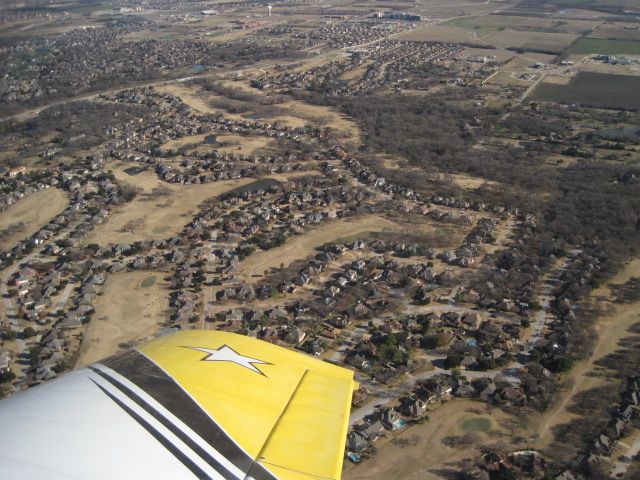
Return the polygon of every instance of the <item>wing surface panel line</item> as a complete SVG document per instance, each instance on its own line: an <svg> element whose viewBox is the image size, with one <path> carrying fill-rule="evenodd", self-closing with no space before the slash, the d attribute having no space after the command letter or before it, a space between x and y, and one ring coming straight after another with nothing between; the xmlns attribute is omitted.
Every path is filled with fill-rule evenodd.
<svg viewBox="0 0 640 480"><path fill-rule="evenodd" d="M292 393L289 398L283 409L279 415L271 430L267 436L256 458L257 461L261 461L263 452L264 452L268 445L270 440L277 429L282 419L297 393L305 378L309 371L309 369L305 369Z"/></svg>

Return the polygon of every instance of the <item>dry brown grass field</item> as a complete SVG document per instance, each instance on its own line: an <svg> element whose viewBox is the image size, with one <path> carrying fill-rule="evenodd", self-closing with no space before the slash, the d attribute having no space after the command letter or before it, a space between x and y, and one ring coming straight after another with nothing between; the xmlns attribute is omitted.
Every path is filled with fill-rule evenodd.
<svg viewBox="0 0 640 480"><path fill-rule="evenodd" d="M461 55L466 56L480 56L495 57L495 61L500 63L508 61L513 58L516 54L510 51L494 49L486 48L465 48L461 53Z"/></svg>
<svg viewBox="0 0 640 480"><path fill-rule="evenodd" d="M437 19L445 19L455 17L485 15L498 11L505 10L513 4L505 2L499 6L496 2L487 2L483 0L475 2L453 2L449 0L417 0L417 5L416 12Z"/></svg>
<svg viewBox="0 0 640 480"><path fill-rule="evenodd" d="M428 413L429 419L422 424L411 426L399 433L393 434L391 440L383 439L378 442L378 448L374 457L366 460L360 465L346 463L343 475L343 480L419 480L425 480L448 478L446 473L460 472L460 462L467 459L475 459L480 453L480 447L507 442L516 432L517 421L500 410L484 404L467 400L457 399L436 407ZM477 422L480 418L490 422L488 431L470 432L466 422ZM466 438L462 445L453 445L454 438Z"/></svg>
<svg viewBox="0 0 640 480"><path fill-rule="evenodd" d="M488 185L496 186L500 184L497 182L465 174L447 174L443 177L452 181L456 185L462 188L469 190L474 190L483 186Z"/></svg>
<svg viewBox="0 0 640 480"><path fill-rule="evenodd" d="M592 38L611 39L634 40L640 40L640 29L637 24L628 22L605 22L593 31L589 36Z"/></svg>
<svg viewBox="0 0 640 480"><path fill-rule="evenodd" d="M175 235L191 220L198 210L198 206L205 201L238 187L254 182L256 178L244 178L205 184L187 185L173 184L161 181L153 171L145 170L133 176L124 171L137 165L133 163L118 163L112 165L111 169L118 181L140 189L140 193L130 202L116 207L105 223L96 227L85 240L85 244L95 243L101 245L134 242L144 240L164 239ZM309 171L267 175L267 177L282 181L292 178L309 175L318 171Z"/></svg>
<svg viewBox="0 0 640 480"><path fill-rule="evenodd" d="M68 203L68 197L64 191L56 188L48 188L29 195L19 201L0 214L0 242L4 249L10 249L23 240L34 234L52 218L63 211Z"/></svg>
<svg viewBox="0 0 640 480"><path fill-rule="evenodd" d="M533 436L537 439L533 446L543 450L551 445L554 439L552 428L556 425L564 424L577 417L567 409L571 406L572 399L582 392L609 384L612 380L606 375L598 375L597 361L613 353L620 348L619 342L631 334L629 329L640 321L640 302L624 304L611 304L612 293L609 284L621 284L633 277L640 277L640 258L636 258L627 264L625 268L612 278L608 284L593 291L592 298L600 299L603 307L611 309L609 314L600 318L596 325L597 342L590 357L574 366L563 380L566 387L557 397L553 405L535 421L530 422L535 426L532 432Z"/></svg>
<svg viewBox="0 0 640 480"><path fill-rule="evenodd" d="M106 222L93 230L85 240L86 244L96 243L102 245L112 243L130 243L141 240L165 239L177 233L197 214L197 206L206 200L238 187L255 181L256 179L248 178L197 185L180 185L163 182L152 171L143 171L133 176L128 175L124 170L136 165L124 163L112 168L118 181L138 188L142 191L130 202L116 207Z"/></svg>
<svg viewBox="0 0 640 480"><path fill-rule="evenodd" d="M207 135L194 135L172 140L164 144L161 148L165 150L174 150L186 147L201 152L208 152L216 150L223 154L228 153L236 153L249 155L255 153L256 151L265 147L273 141L269 137L253 136L227 135L218 135L217 140L223 146L203 144Z"/></svg>
<svg viewBox="0 0 640 480"><path fill-rule="evenodd" d="M281 103L274 105L274 112L270 114L260 114L260 120L266 120L275 121L293 127L302 127L309 124L321 126L329 126L345 134L354 141L358 141L360 132L358 126L353 120L329 107L313 105L294 99L289 99ZM256 116L256 111L249 109L241 114L234 114L211 105L225 98L206 91L195 85L174 84L157 87L158 91L170 93L179 97L186 103L196 110L203 113L221 113L232 119L254 120ZM245 81L234 81L228 80L221 83L226 87L235 88L259 97L268 95L270 93L251 88Z"/></svg>
<svg viewBox="0 0 640 480"><path fill-rule="evenodd" d="M360 236L369 232L381 232L386 231L398 233L433 235L442 228L453 246L463 237L466 228L450 226L446 228L431 223L420 217L414 224L412 215L404 215L400 218L388 218L377 215L366 215L360 217L334 220L312 228L300 235L290 238L285 245L268 250L254 253L240 263L240 270L237 276L245 281L254 276L261 276L273 268L282 266L286 267L295 261L303 259L312 255L317 247L330 242L354 240Z"/></svg>
<svg viewBox="0 0 640 480"><path fill-rule="evenodd" d="M94 306L96 311L87 327L76 364L79 367L87 365L116 353L121 350L120 344L150 340L160 327L163 321L167 319L168 297L168 285L163 279L165 272L134 272L107 276L102 294L98 296Z"/></svg>
<svg viewBox="0 0 640 480"><path fill-rule="evenodd" d="M324 244L344 237L366 232L378 232L387 229L391 230L397 227L397 223L376 215L370 215L354 219L342 219L328 222L310 229L302 234L289 239L286 244L269 250L257 252L247 257L240 265L239 278L246 280L256 275L262 275L274 267L287 266L297 260L303 259L313 254L316 248Z"/></svg>
<svg viewBox="0 0 640 480"><path fill-rule="evenodd" d="M485 82L488 84L492 84L504 86L517 86L526 87L530 86L534 82L519 78L518 74L514 72L504 71L499 71L489 79Z"/></svg>

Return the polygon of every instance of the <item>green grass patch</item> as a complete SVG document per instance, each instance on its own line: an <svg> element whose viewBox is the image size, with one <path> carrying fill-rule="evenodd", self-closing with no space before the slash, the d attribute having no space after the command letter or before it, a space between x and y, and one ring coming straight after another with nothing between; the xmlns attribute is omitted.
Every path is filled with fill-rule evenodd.
<svg viewBox="0 0 640 480"><path fill-rule="evenodd" d="M497 26L484 23L479 17L473 16L456 18L443 23L443 25L476 31L480 37L487 35L501 28L506 28L503 26Z"/></svg>
<svg viewBox="0 0 640 480"><path fill-rule="evenodd" d="M548 3L556 4L561 5L582 5L594 3L593 2L592 0L547 0Z"/></svg>
<svg viewBox="0 0 640 480"><path fill-rule="evenodd" d="M566 104L577 104L590 107L619 109L624 110L640 110L640 76L606 74L589 72L579 72L567 85L541 83L535 89L529 98L531 100L554 102Z"/></svg>
<svg viewBox="0 0 640 480"><path fill-rule="evenodd" d="M490 430L492 424L490 419L483 417L476 417L464 421L462 424L462 429L466 432L486 432Z"/></svg>
<svg viewBox="0 0 640 480"><path fill-rule="evenodd" d="M146 288L150 287L154 285L156 281L156 276L150 276L140 283L142 288Z"/></svg>
<svg viewBox="0 0 640 480"><path fill-rule="evenodd" d="M570 50L570 53L579 54L625 54L640 55L640 41L631 40L613 39L583 38L573 44Z"/></svg>

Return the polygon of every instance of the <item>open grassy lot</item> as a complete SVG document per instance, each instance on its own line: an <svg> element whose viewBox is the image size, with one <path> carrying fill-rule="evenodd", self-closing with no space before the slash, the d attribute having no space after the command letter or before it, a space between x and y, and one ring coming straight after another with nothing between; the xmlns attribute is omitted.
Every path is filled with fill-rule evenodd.
<svg viewBox="0 0 640 480"><path fill-rule="evenodd" d="M248 178L197 185L180 185L163 182L151 171L143 171L134 175L130 175L124 171L135 165L126 163L114 167L113 171L117 180L140 189L140 193L130 202L116 207L105 223L94 229L86 239L87 244L131 243L135 241L167 238L179 232L193 217L197 211L197 206L209 198L219 195L239 186L253 182L255 179Z"/></svg>
<svg viewBox="0 0 640 480"><path fill-rule="evenodd" d="M378 441L376 454L359 465L346 463L343 475L344 480L393 480L400 479L407 480L451 478L447 475L454 471L460 471L460 461L467 459L475 459L480 453L481 447L509 441L517 435L517 421L499 409L473 401L457 399L436 407L428 413L429 419L422 424L411 426L400 432L392 435L391 440L383 439Z"/></svg>
<svg viewBox="0 0 640 480"><path fill-rule="evenodd" d="M574 34L560 33L549 33L511 30L502 30L492 33L483 39L502 48L519 49L533 51L538 51L552 53L560 53L570 45L578 36Z"/></svg>
<svg viewBox="0 0 640 480"><path fill-rule="evenodd" d="M80 367L94 362L114 354L121 350L120 344L148 340L152 338L160 327L163 321L167 319L168 297L168 287L163 278L164 272L134 272L107 276L102 295L98 296L95 305L96 311L87 327L76 365Z"/></svg>
<svg viewBox="0 0 640 480"><path fill-rule="evenodd" d="M397 233L433 235L438 229L443 230L441 226L436 227L419 216L419 223L412 223L410 216L390 219L377 215L367 215L359 217L330 221L310 229L300 235L290 238L285 245L264 251L259 251L245 258L240 264L240 270L237 275L240 279L247 280L256 275L262 275L271 269L282 265L286 267L295 261L306 258L313 254L316 248L324 244L335 241L352 241L367 233L387 231ZM456 245L463 237L467 228L451 226L446 232L450 237L452 245Z"/></svg>
<svg viewBox="0 0 640 480"><path fill-rule="evenodd" d="M95 243L101 245L133 242L143 240L165 239L178 233L195 215L200 204L211 198L222 194L241 186L255 182L256 178L247 178L196 185L187 185L171 184L160 180L153 171L145 170L140 172L135 168L137 164L123 162L114 164L111 168L118 181L138 189L139 193L132 201L115 208L106 222L93 230L85 240L85 244ZM283 181L293 177L313 174L313 171L269 175L268 177Z"/></svg>
<svg viewBox="0 0 640 480"><path fill-rule="evenodd" d="M170 93L179 97L194 109L203 113L222 113L228 118L246 120L276 121L292 127L301 127L308 125L329 126L348 136L356 142L359 137L359 128L353 120L329 107L313 105L289 98L280 103L270 106L263 106L254 101L248 103L238 100L234 100L234 104L240 107L241 113L234 113L225 109L225 98L203 89L197 85L176 84L158 87L159 91ZM226 87L236 89L245 93L249 93L257 98L269 96L270 92L265 92L252 88L245 81L223 81L222 84Z"/></svg>
<svg viewBox="0 0 640 480"><path fill-rule="evenodd" d="M273 268L284 264L285 267L297 260L304 259L313 253L316 248L324 244L346 236L367 232L378 232L387 229L391 230L397 228L396 223L377 215L370 215L359 218L339 220L326 223L321 226L309 230L302 234L289 239L286 244L269 250L256 252L241 262L238 277L248 279L254 275L261 275Z"/></svg>
<svg viewBox="0 0 640 480"><path fill-rule="evenodd" d="M476 16L490 14L496 10L497 2L487 2L484 0L480 0L476 2L467 1L461 2L453 2L449 0L416 0L416 6L415 11L420 14L427 15L434 18L441 18L445 19L454 17L467 16ZM370 2L374 8L378 8L376 2Z"/></svg>
<svg viewBox="0 0 640 480"><path fill-rule="evenodd" d="M640 76L606 74L587 72L580 72L566 85L542 83L535 88L529 98L533 100L543 101L558 102L569 104L573 103L595 107L636 110L640 108Z"/></svg>
<svg viewBox="0 0 640 480"><path fill-rule="evenodd" d="M461 28L474 30L481 37L504 27L505 19L498 18L498 21L493 22L489 21L490 17L476 17L473 16L469 17L462 17L453 19L443 23L441 25Z"/></svg>
<svg viewBox="0 0 640 480"><path fill-rule="evenodd" d="M640 259L636 258L630 262L613 278L609 284L594 290L592 297L606 303L602 305L612 309L609 314L599 319L596 326L598 340L590 357L574 366L566 379L566 388L562 390L549 409L542 414L537 415L531 420L532 434L536 440L532 446L542 449L550 448L554 441L554 431L559 424L565 424L580 417L572 406L573 402L587 391L606 387L612 381L610 372L606 372L604 359L613 356L625 346L625 338L637 335L637 327L639 320L640 302L615 305L609 302L613 296L609 285L614 284L623 284L631 278L640 276Z"/></svg>
<svg viewBox="0 0 640 480"><path fill-rule="evenodd" d="M640 55L640 41L632 40L594 38L581 38L571 47L570 52L576 54L623 54Z"/></svg>
<svg viewBox="0 0 640 480"><path fill-rule="evenodd" d="M475 48L472 47L463 49L462 55L467 56L480 56L495 57L495 61L501 63L506 62L515 57L516 53L511 51L494 49L492 48Z"/></svg>
<svg viewBox="0 0 640 480"><path fill-rule="evenodd" d="M268 137L256 136L226 135L217 135L217 144L208 145L204 143L206 135L197 135L193 136L188 136L166 142L161 148L165 150L173 150L185 147L201 152L208 152L216 150L223 154L228 153L237 153L249 155L266 146L273 140Z"/></svg>
<svg viewBox="0 0 640 480"><path fill-rule="evenodd" d="M29 195L19 201L0 214L0 243L3 249L10 249L23 240L34 234L52 218L62 212L68 204L68 197L64 191L56 188L49 188Z"/></svg>

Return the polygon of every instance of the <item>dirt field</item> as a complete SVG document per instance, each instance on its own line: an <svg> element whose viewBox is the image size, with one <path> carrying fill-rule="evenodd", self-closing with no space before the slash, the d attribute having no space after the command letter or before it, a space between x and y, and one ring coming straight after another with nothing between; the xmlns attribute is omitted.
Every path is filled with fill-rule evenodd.
<svg viewBox="0 0 640 480"><path fill-rule="evenodd" d="M121 350L120 344L151 339L167 316L165 311L168 307L168 290L163 278L164 272L136 272L108 276L102 294L98 296L94 306L96 311L88 325L76 365L80 367L94 362L114 354Z"/></svg>
<svg viewBox="0 0 640 480"><path fill-rule="evenodd" d="M125 170L136 165L124 163L112 168L118 181L137 187L143 190L131 202L118 206L111 214L107 221L93 230L85 240L85 244L96 243L100 245L122 243L130 243L140 240L150 240L167 238L179 232L196 214L198 205L204 201L232 189L256 181L252 178L248 178L197 185L180 185L163 182L151 171L144 171L133 176L128 175Z"/></svg>
<svg viewBox="0 0 640 480"><path fill-rule="evenodd" d="M21 241L33 235L53 217L62 212L68 204L68 197L64 191L56 188L48 188L29 195L19 201L0 214L0 243L5 250L12 248Z"/></svg>
<svg viewBox="0 0 640 480"><path fill-rule="evenodd" d="M460 471L460 461L477 457L480 452L480 447L509 441L508 433L515 433L513 427L516 422L501 411L481 403L456 399L438 407L435 411L429 413L429 420L422 424L413 426L398 434L391 441L379 440L376 454L359 465L346 463L342 478L346 480L398 480L423 480L449 478L448 473ZM490 421L490 431L484 432L469 428L472 423L480 424L480 419L483 422ZM456 446L452 444L454 437L465 437L472 441ZM473 434L470 430L476 430Z"/></svg>

